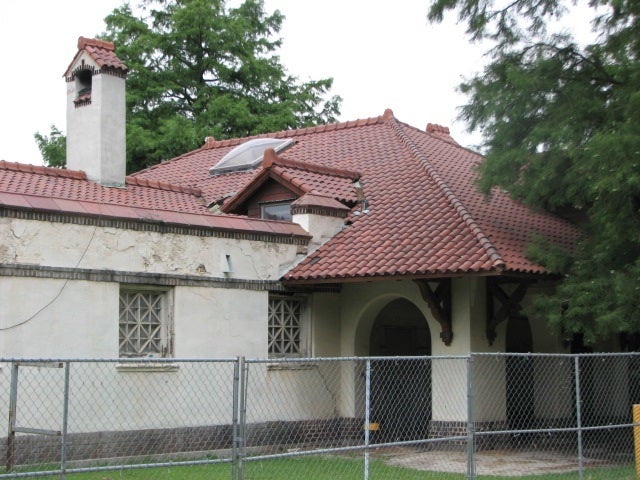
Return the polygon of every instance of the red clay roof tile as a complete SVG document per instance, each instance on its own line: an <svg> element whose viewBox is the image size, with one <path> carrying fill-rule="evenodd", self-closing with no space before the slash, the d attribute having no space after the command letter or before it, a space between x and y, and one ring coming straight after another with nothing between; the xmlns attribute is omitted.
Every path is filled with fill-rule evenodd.
<svg viewBox="0 0 640 480"><path fill-rule="evenodd" d="M0 206L49 212L106 217L139 221L156 221L171 224L203 227L252 233L276 233L280 235L308 238L306 232L297 225L288 223L272 228L266 220L231 217L224 218L210 213L202 200L199 189L188 186L177 186L165 182L138 178L126 177L126 188L108 188L87 180L86 175L82 172L0 161Z"/></svg>
<svg viewBox="0 0 640 480"><path fill-rule="evenodd" d="M302 193L340 201L354 207L347 219L348 226L282 277L285 281L314 283L396 277L510 273L545 274L544 268L530 261L524 254L534 235L540 235L565 248L571 248L579 233L572 226L548 214L532 211L497 189L487 198L476 188L476 168L483 158L476 153L461 147L450 138L445 127L431 126L430 132L414 128L395 119L389 109L382 116L341 123L266 134L242 139L220 140L207 139L203 147L127 177L126 189L106 189L83 178L74 178L78 173L49 169L36 173L23 166L8 167L6 162L0 164L0 191L19 195L8 201L22 205L32 195L66 200L89 212L97 203L129 208L127 215L146 216L184 224L207 225L217 228L290 234L293 226L284 222L271 222L232 215L211 215L203 205L223 202L231 204L229 199L273 174ZM209 169L234 147L250 139L265 138L293 138L297 140L264 168L210 177ZM75 208L64 202L57 205L63 209ZM358 191L353 183L357 178L362 187ZM8 197L4 193L0 199L4 203Z"/></svg>

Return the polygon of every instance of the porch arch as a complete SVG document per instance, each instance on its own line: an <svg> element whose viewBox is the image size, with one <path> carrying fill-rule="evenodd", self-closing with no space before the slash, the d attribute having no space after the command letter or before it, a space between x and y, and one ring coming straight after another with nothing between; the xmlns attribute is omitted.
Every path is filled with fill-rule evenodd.
<svg viewBox="0 0 640 480"><path fill-rule="evenodd" d="M380 424L380 439L386 441L397 441L423 438L427 434L431 418L431 365L428 359L390 359L371 361L371 419ZM375 315L371 315L358 332L361 341L364 335L368 338L367 355L375 357L388 357L429 356L431 352L431 334L427 319L422 311L410 300L401 297L388 298Z"/></svg>
<svg viewBox="0 0 640 480"><path fill-rule="evenodd" d="M394 292L377 296L369 301L355 316L356 320L352 335L353 355L362 357L373 356L375 349L371 349L371 336L375 323L379 320L380 316L389 318L390 315L397 314L412 318L420 319L424 326L425 340L429 344L424 346L419 353L402 353L402 355L432 355L431 345L433 341L432 334L432 329L436 328L426 313L420 308L421 302L418 296L414 298ZM408 324L406 320L397 324ZM386 356L380 352L375 355Z"/></svg>

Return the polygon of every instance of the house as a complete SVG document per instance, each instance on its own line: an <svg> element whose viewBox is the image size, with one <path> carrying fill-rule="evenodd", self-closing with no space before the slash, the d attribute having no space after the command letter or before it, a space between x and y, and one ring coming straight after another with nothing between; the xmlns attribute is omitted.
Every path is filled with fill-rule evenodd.
<svg viewBox="0 0 640 480"><path fill-rule="evenodd" d="M553 286L559 279L526 256L527 246L537 236L570 250L578 232L564 220L524 207L496 188L486 197L476 187L476 168L483 157L455 142L447 128L429 123L425 130L405 124L388 110L378 117L235 139L206 139L202 147L125 177L125 65L116 57L112 43L80 37L77 53L66 71L68 134L67 170L0 161L0 347L5 357L127 358L146 357L171 358L254 357L451 356L479 352L569 352L565 341L544 320L524 317L522 307L538 292ZM427 391L431 406L427 420L432 430L446 434L466 420L466 402L448 379L452 373L445 362L432 365ZM486 421L506 421L509 410L504 392L488 391L479 399L478 418L482 421L482 404L502 404L502 416ZM169 363L147 368L147 375L167 375L170 381L181 373ZM123 363L113 375L139 373L139 366ZM353 416L358 408L345 398L342 415ZM344 378L353 381L357 372L349 371ZM281 375L279 369L264 375Z"/></svg>

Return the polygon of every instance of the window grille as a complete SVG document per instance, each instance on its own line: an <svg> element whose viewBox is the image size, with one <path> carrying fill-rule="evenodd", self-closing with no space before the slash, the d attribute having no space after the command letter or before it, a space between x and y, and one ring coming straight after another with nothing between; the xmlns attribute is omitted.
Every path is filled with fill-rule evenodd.
<svg viewBox="0 0 640 480"><path fill-rule="evenodd" d="M119 353L121 357L165 357L170 355L170 336L168 302L169 291L138 291L120 290L119 341Z"/></svg>
<svg viewBox="0 0 640 480"><path fill-rule="evenodd" d="M300 356L305 354L304 333L305 333L304 314L304 304L303 299L297 298L274 296L269 296L268 321L269 328L268 337L268 348L269 356L273 357L294 356Z"/></svg>

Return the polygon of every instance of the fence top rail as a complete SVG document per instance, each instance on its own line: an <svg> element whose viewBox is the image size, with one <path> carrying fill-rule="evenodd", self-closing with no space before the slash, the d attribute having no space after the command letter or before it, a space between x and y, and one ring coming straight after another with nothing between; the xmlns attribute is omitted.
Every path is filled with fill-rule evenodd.
<svg viewBox="0 0 640 480"><path fill-rule="evenodd" d="M435 361L448 360L467 360L480 357L496 358L517 357L572 358L580 357L587 358L610 357L640 357L640 352L612 352L572 354L566 353L515 353L493 352L476 352L465 355L409 356L371 356L313 357L269 358L245 358L245 363L254 363L277 364L283 363L314 364L325 362L342 362L353 361L357 362L376 361L429 360ZM14 357L0 358L0 362L5 364L18 363L24 365L50 364L63 362L76 363L103 363L126 364L161 364L198 363L231 363L239 361L241 357L232 357L182 358L158 358L154 357L132 358L70 358L59 357L25 358Z"/></svg>
<svg viewBox="0 0 640 480"><path fill-rule="evenodd" d="M470 354L471 357L526 357L567 358L585 357L586 358L611 357L623 357L640 356L640 352L605 352L583 353L572 354L570 353L516 353L494 352L479 352Z"/></svg>
<svg viewBox="0 0 640 480"><path fill-rule="evenodd" d="M76 363L103 363L126 364L161 364L165 365L169 364L188 363L230 363L238 361L238 357L218 358L158 358L154 357L134 358L64 358L60 357L56 358L16 358L18 357L4 358L0 358L0 363L17 363L23 365L31 365L57 363L63 362Z"/></svg>
<svg viewBox="0 0 640 480"><path fill-rule="evenodd" d="M470 355L454 355L450 356L383 356L361 357L363 356L326 357L284 358L246 358L245 363L264 363L268 364L289 363L294 363L311 364L323 362L336 362L353 361L357 362L376 361L392 361L415 360L467 360Z"/></svg>

